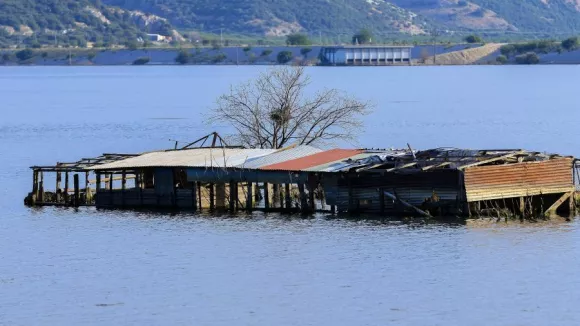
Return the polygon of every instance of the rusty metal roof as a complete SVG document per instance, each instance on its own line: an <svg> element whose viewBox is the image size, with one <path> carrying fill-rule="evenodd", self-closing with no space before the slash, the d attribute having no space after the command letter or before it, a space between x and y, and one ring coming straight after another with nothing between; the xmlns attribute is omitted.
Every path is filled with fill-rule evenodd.
<svg viewBox="0 0 580 326"><path fill-rule="evenodd" d="M304 157L323 152L323 150L310 146L304 145L300 146L284 149L279 150L273 153L255 159L238 166L239 168L252 169L259 169L262 167L268 166Z"/></svg>
<svg viewBox="0 0 580 326"><path fill-rule="evenodd" d="M261 167L260 170L274 170L297 171L311 170L317 166L323 165L329 163L344 160L356 155L364 152L364 150L342 149L332 149L319 153L270 165Z"/></svg>

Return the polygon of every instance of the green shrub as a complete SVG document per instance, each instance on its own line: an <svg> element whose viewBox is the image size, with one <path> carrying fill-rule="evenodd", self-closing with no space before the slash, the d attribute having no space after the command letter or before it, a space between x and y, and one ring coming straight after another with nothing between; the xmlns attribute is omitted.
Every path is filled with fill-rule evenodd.
<svg viewBox="0 0 580 326"><path fill-rule="evenodd" d="M31 49L26 49L18 51L15 55L21 61L25 61L30 59L34 57L35 54L33 50Z"/></svg>
<svg viewBox="0 0 580 326"><path fill-rule="evenodd" d="M273 51L270 49L266 49L262 51L261 56L265 57L270 55Z"/></svg>
<svg viewBox="0 0 580 326"><path fill-rule="evenodd" d="M497 62L501 64L504 64L508 62L508 58L504 55L499 55L496 59Z"/></svg>
<svg viewBox="0 0 580 326"><path fill-rule="evenodd" d="M293 59L293 55L292 52L288 51L282 51L278 53L277 58L277 62L280 64L285 64L289 62Z"/></svg>
<svg viewBox="0 0 580 326"><path fill-rule="evenodd" d="M540 60L537 54L533 52L530 52L528 53L516 56L516 62L519 64L538 64Z"/></svg>
<svg viewBox="0 0 580 326"><path fill-rule="evenodd" d="M483 41L481 37L477 35L470 35L466 37L465 40L468 43L482 43Z"/></svg>
<svg viewBox="0 0 580 326"><path fill-rule="evenodd" d="M185 64L189 63L190 59L191 56L189 52L185 50L181 50L176 57L175 60L176 63L184 65Z"/></svg>

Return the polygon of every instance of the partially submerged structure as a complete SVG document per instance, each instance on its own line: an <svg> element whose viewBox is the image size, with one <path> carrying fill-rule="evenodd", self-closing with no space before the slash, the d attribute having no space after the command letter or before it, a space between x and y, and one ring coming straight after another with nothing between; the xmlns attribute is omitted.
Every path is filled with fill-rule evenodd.
<svg viewBox="0 0 580 326"><path fill-rule="evenodd" d="M279 150L265 149L248 149L216 145L215 135L212 145L134 154L105 154L93 159L84 159L75 163L62 163L49 167L33 166L33 190L26 199L28 205L94 205L98 208L156 208L190 210L248 210L282 211L307 213L318 211L396 215L458 215L462 216L489 215L508 215L535 216L554 213L559 209L563 213L569 212L574 208L575 178L575 158L518 150L466 150L451 148L443 148L421 151L412 150L346 149L321 150L310 146L299 146ZM56 191L46 192L44 175L48 172L55 173ZM69 174L73 174L74 186L69 188ZM84 187L79 186L82 176ZM64 189L61 176L65 176Z"/></svg>

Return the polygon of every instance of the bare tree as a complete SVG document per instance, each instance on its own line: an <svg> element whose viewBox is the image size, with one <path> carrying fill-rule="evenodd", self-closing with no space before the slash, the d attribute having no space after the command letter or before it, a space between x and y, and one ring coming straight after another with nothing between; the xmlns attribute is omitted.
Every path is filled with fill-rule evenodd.
<svg viewBox="0 0 580 326"><path fill-rule="evenodd" d="M262 74L256 79L231 88L230 92L219 97L216 102L216 106L210 115L210 122L228 122L237 132L233 137L243 145L252 148L281 148L292 144L305 145L331 143L339 141L354 141L362 125L361 116L370 113L371 105L366 102L362 102L335 89L324 89L311 96L306 96L305 92L311 80L302 66L274 68Z"/></svg>

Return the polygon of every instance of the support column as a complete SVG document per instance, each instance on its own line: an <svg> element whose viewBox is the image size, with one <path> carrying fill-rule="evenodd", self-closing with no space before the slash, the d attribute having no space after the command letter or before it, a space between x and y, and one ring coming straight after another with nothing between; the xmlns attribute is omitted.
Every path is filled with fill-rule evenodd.
<svg viewBox="0 0 580 326"><path fill-rule="evenodd" d="M69 196L68 192L69 188L69 171L65 172L65 183L63 192L64 196L65 205L69 205Z"/></svg>
<svg viewBox="0 0 580 326"><path fill-rule="evenodd" d="M89 176L89 172L85 172L85 204L87 204L87 205L92 202L92 195L90 185Z"/></svg>
<svg viewBox="0 0 580 326"><path fill-rule="evenodd" d="M192 187L192 207L194 211L197 211L198 207L197 206L197 189L196 182L193 182Z"/></svg>
<svg viewBox="0 0 580 326"><path fill-rule="evenodd" d="M98 172L96 172L96 188L97 194L101 189L101 174Z"/></svg>
<svg viewBox="0 0 580 326"><path fill-rule="evenodd" d="M80 190L79 177L78 173L75 173L73 177L74 197L73 203L74 207L79 207L80 205Z"/></svg>
<svg viewBox="0 0 580 326"><path fill-rule="evenodd" d="M316 187L311 184L310 184L308 188L309 206L309 208L310 212L314 212L316 208L315 201L315 189Z"/></svg>
<svg viewBox="0 0 580 326"><path fill-rule="evenodd" d="M231 213L235 212L237 199L236 195L236 191L237 185L235 182L231 181L229 184L229 209Z"/></svg>
<svg viewBox="0 0 580 326"><path fill-rule="evenodd" d="M39 191L39 196L38 198L41 203L44 202L44 186L43 171L40 171Z"/></svg>
<svg viewBox="0 0 580 326"><path fill-rule="evenodd" d="M269 189L269 187L268 183L264 183L263 185L264 189L264 205L265 211L268 211L270 208Z"/></svg>
<svg viewBox="0 0 580 326"><path fill-rule="evenodd" d="M112 172L110 175L109 173L108 188L109 192L110 200L109 202L112 207L114 204L114 200L113 195L114 197L113 188L113 180L114 176Z"/></svg>
<svg viewBox="0 0 580 326"><path fill-rule="evenodd" d="M195 187L197 187L198 205L198 210L201 210L202 208L202 189L201 182L197 181L199 182L196 182Z"/></svg>
<svg viewBox="0 0 580 326"><path fill-rule="evenodd" d="M39 171L35 170L33 172L33 185L32 192L34 197L34 201L38 200L38 188L39 190L38 183L38 172Z"/></svg>
<svg viewBox="0 0 580 326"><path fill-rule="evenodd" d="M292 209L292 205L290 193L290 185L291 184L287 183L285 185L285 202L286 200L285 206L286 210L290 210Z"/></svg>
<svg viewBox="0 0 580 326"><path fill-rule="evenodd" d="M215 197L214 184L212 183L209 184L209 188L210 206L210 210L214 210L215 208Z"/></svg>
<svg viewBox="0 0 580 326"><path fill-rule="evenodd" d="M298 183L299 194L300 200L300 209L302 213L306 213L308 210L308 206L305 191L305 187L303 183Z"/></svg>
<svg viewBox="0 0 580 326"><path fill-rule="evenodd" d="M247 182L247 191L246 206L246 210L249 212L251 212L253 208L253 197L252 184L251 182Z"/></svg>
<svg viewBox="0 0 580 326"><path fill-rule="evenodd" d="M522 218L525 217L526 212L524 211L526 210L525 197L520 197L519 200L519 209L520 215Z"/></svg>
<svg viewBox="0 0 580 326"><path fill-rule="evenodd" d="M125 201L126 183L126 170L124 170L122 171L121 184L121 203L124 208L125 205Z"/></svg>
<svg viewBox="0 0 580 326"><path fill-rule="evenodd" d="M55 193L56 203L59 203L61 198L60 187L61 189L61 178L62 180L61 172L56 172L56 186Z"/></svg>

